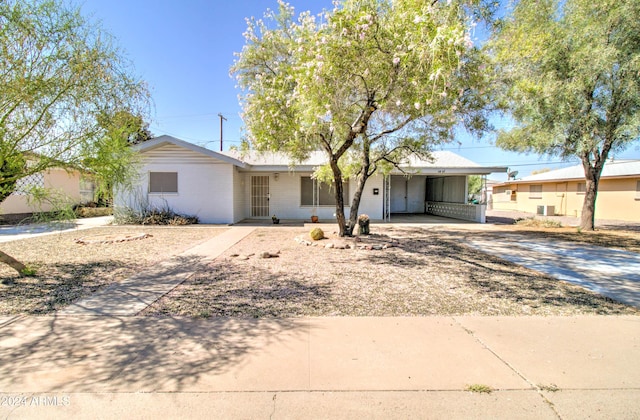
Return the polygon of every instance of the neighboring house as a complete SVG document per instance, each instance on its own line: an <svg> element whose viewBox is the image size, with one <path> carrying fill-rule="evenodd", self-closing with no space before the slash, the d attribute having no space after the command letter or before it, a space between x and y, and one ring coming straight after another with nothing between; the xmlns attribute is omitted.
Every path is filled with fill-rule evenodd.
<svg viewBox="0 0 640 420"><path fill-rule="evenodd" d="M132 189L117 193L115 207L141 208L145 206L159 208L167 207L179 213L197 216L204 223L233 223L246 219L271 218L272 214L282 219L307 219L316 214L322 220L334 220L335 201L330 187L314 180L311 176L316 168L324 164L327 159L323 153L313 153L307 161L291 166L288 158L282 154L272 153L259 154L255 153L217 152L168 136L162 136L135 146L141 155L143 164L139 180ZM434 162L428 162L412 159L403 169L410 177L397 170L389 176L376 175L368 179L358 212L367 214L374 220L389 220L392 213L427 213L483 222L485 206L467 204L467 175L484 175L494 172L506 172L506 167L483 167L450 152L434 152ZM349 215L349 205L356 187L353 180L345 183L345 214Z"/></svg>
<svg viewBox="0 0 640 420"><path fill-rule="evenodd" d="M546 215L562 215L580 217L584 200L586 183L582 166L576 165L571 167L555 170L501 183L493 187L493 208L497 210L514 210ZM595 219L603 219L633 221L640 222L640 161L621 161L608 161L604 166L599 185L596 204Z"/></svg>
<svg viewBox="0 0 640 420"><path fill-rule="evenodd" d="M53 204L49 201L35 203L29 196L29 189L33 187L49 189L55 197L74 204L79 204L93 200L94 185L92 181L84 177L82 173L75 169L51 168L44 171L19 179L16 183L14 192L0 204L0 218L9 219L14 219L38 212L45 212L53 210Z"/></svg>

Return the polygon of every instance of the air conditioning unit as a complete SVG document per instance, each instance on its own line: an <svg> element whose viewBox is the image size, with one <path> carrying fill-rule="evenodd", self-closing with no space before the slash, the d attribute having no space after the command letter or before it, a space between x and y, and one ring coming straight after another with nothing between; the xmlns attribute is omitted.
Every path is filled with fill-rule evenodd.
<svg viewBox="0 0 640 420"><path fill-rule="evenodd" d="M555 214L555 206L551 205L540 205L538 206L537 207L537 215L552 216Z"/></svg>
<svg viewBox="0 0 640 420"><path fill-rule="evenodd" d="M513 192L515 191L511 190L507 189L509 190L505 190L505 195L509 196L513 194Z"/></svg>

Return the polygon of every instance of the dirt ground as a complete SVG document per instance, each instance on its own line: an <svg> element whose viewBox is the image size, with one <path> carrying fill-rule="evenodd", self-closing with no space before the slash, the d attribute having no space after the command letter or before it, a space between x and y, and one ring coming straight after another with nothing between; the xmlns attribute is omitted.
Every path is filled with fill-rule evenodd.
<svg viewBox="0 0 640 420"><path fill-rule="evenodd" d="M16 272L4 264L0 264L0 314L39 314L51 312L111 284L122 280L153 264L177 254L222 232L225 228L191 226L185 227L112 226L79 231L72 231L3 243L0 249L36 270L36 275L32 277L19 277ZM150 234L147 238L118 242L124 239L130 239L145 233ZM89 243L83 245L75 240L84 238Z"/></svg>
<svg viewBox="0 0 640 420"><path fill-rule="evenodd" d="M472 235L494 235L515 230L525 234L615 247L640 252L640 237L632 232L579 233L574 229L541 229L507 226L484 230L443 226L427 229L412 226L374 225L371 236L356 242L339 238L329 232L329 238L318 242L318 246L307 246L294 238L307 238L308 229L265 227L257 230L146 310L145 315L180 315L198 317L226 316L249 317L474 315L563 315L586 314L640 314L637 309L623 305L586 290L488 255L465 246L465 239ZM278 257L259 258L263 251ZM347 245L356 249L338 249Z"/></svg>
<svg viewBox="0 0 640 420"><path fill-rule="evenodd" d="M639 314L638 310L467 247L464 242L479 235L487 237L515 231L528 235L612 247L640 253L640 235L633 231L578 232L575 228L543 229L510 225L498 226L468 224L459 226L439 225L428 227L373 224L371 237L363 236L361 242L336 237L329 226L323 226L329 238L318 242L317 246L305 246L309 229L302 227L262 227L227 251L218 259L200 269L191 278L146 310L145 315L180 315L196 317L226 316L255 317L369 315L373 316L478 314L483 315L504 315ZM20 277L8 267L0 265L0 314L38 314L51 312L215 236L227 228L203 226L167 227L112 226L76 232L70 232L4 243L0 248L38 271L35 277ZM136 235L148 232L152 237L133 241L111 242L102 240ZM75 241L80 238L90 239L89 244L83 246ZM261 252L275 254L273 258L258 258Z"/></svg>

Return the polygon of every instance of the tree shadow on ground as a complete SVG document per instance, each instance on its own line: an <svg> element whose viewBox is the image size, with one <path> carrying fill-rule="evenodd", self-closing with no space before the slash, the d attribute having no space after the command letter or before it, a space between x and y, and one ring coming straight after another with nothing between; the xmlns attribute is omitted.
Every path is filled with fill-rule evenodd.
<svg viewBox="0 0 640 420"><path fill-rule="evenodd" d="M183 283L172 292L145 310L142 315L180 314L195 317L232 317L237 316L254 318L299 316L314 312L316 307L331 299L331 288L326 284L316 282L300 273L281 272L239 263L227 262L223 264L215 263L196 270L196 274Z"/></svg>
<svg viewBox="0 0 640 420"><path fill-rule="evenodd" d="M84 263L54 264L38 267L36 275L23 278L13 271L4 271L0 277L0 313L7 314L15 314L19 313L33 315L50 313L79 299L87 296L113 283L117 280L135 272L139 267L129 266L113 259L94 262Z"/></svg>
<svg viewBox="0 0 640 420"><path fill-rule="evenodd" d="M392 236L405 239L401 241L401 248L404 252L399 255L388 253L371 253L369 257L371 263L391 267L397 267L422 265L426 267L432 266L452 275L473 293L485 299L493 300L498 307L498 301L503 301L534 310L538 309L544 311L544 306L550 306L560 310L564 308L573 311L610 314L637 313L636 309L582 288L520 266L465 245L466 235L472 235L476 238L483 237L485 232L468 232L441 230L436 231L417 228L393 228Z"/></svg>
<svg viewBox="0 0 640 420"><path fill-rule="evenodd" d="M640 253L640 235L634 234L627 231L613 232L598 231L590 232L579 232L576 230L557 230L559 231L547 230L543 231L537 230L518 229L512 233L524 235L533 238L550 239L556 241L564 241L604 247L627 250L627 251Z"/></svg>
<svg viewBox="0 0 640 420"><path fill-rule="evenodd" d="M47 316L23 318L2 327L2 352L0 356L0 388L7 392L105 392L202 391L215 389L215 378L242 364L243 360L252 352L261 352L266 346L279 341L295 340L307 332L307 325L301 320L266 320L222 318L211 320L164 317L85 317ZM252 375L260 372L234 372L234 379L250 388ZM202 381L208 381L206 386L201 386Z"/></svg>

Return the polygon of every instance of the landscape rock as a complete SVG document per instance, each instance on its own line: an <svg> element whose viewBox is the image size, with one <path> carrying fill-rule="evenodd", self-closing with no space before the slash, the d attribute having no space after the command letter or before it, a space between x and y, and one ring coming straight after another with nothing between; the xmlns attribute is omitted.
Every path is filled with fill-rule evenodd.
<svg viewBox="0 0 640 420"><path fill-rule="evenodd" d="M324 238L324 233L321 228L315 228L310 231L310 236L315 242Z"/></svg>

